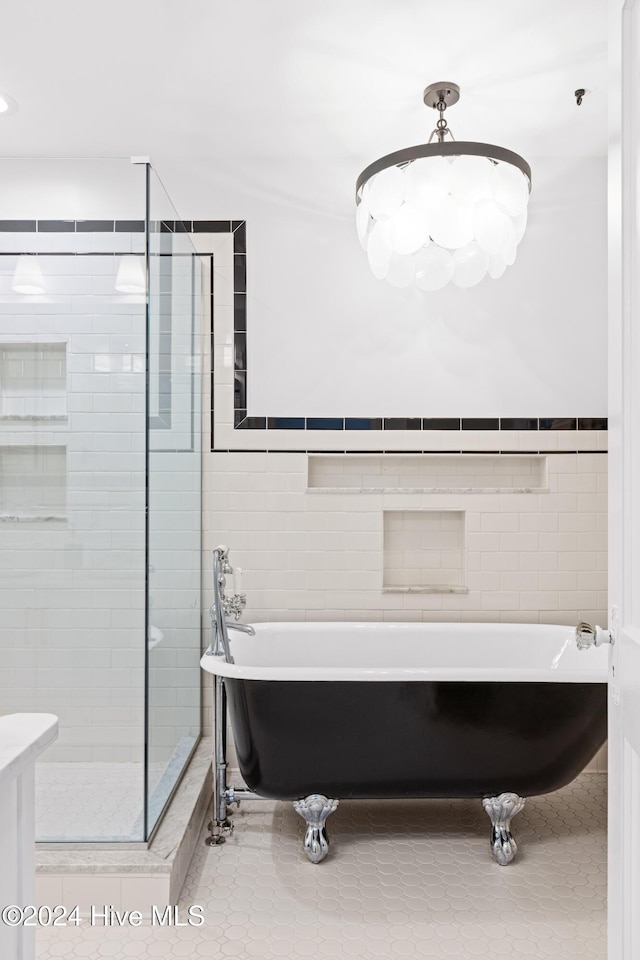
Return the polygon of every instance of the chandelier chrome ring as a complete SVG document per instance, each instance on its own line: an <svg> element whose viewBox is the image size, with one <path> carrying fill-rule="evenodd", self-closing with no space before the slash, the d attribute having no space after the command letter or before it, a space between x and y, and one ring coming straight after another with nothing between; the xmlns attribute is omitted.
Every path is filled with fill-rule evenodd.
<svg viewBox="0 0 640 960"><path fill-rule="evenodd" d="M356 225L358 237L375 277L397 287L414 286L425 292L439 290L450 282L461 288L474 286L486 276L497 279L515 262L518 246L525 232L532 177L529 164L517 153L494 144L455 140L445 115L447 107L459 101L460 89L455 83L430 84L423 93L424 104L438 112L438 119L428 142L396 151L373 162L358 177L356 183Z"/></svg>
<svg viewBox="0 0 640 960"><path fill-rule="evenodd" d="M506 162L518 168L526 178L530 193L532 180L530 166L520 155L508 149L495 145L470 141L455 141L443 143L422 144L396 151L375 161L363 170L356 182L356 204L360 203L360 191L364 184L376 174L387 168L395 166L405 166L417 159L444 156L460 156L465 155L485 157L498 162Z"/></svg>

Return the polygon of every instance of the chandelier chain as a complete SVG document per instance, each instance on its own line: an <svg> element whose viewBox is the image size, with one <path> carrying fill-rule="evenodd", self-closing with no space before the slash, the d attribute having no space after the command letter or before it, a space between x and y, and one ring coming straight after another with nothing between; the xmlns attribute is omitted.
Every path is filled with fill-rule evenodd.
<svg viewBox="0 0 640 960"><path fill-rule="evenodd" d="M440 115L436 123L436 127L432 132L429 140L429 144L435 135L439 141L437 142L443 143L446 135L449 134L453 140L453 136L448 128L447 120L445 119L444 114L447 107L447 104L444 98L441 94L435 106Z"/></svg>

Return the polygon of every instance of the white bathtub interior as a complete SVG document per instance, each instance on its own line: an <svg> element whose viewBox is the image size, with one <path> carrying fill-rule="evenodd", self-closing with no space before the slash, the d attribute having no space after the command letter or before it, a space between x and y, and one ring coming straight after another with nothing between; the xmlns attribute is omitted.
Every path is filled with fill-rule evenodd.
<svg viewBox="0 0 640 960"><path fill-rule="evenodd" d="M255 624L255 637L229 631L233 663L226 663L223 658L205 654L200 662L204 670L224 676L276 680L441 680L583 682L606 682L608 654L605 646L584 651L578 650L574 629L559 625L488 623L275 623Z"/></svg>

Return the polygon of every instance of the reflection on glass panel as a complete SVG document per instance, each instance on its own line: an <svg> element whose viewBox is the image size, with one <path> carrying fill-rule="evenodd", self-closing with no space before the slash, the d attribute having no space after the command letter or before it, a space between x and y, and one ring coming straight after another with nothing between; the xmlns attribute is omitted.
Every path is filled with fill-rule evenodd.
<svg viewBox="0 0 640 960"><path fill-rule="evenodd" d="M152 830L198 739L200 728L200 624L201 490L200 371L201 262L188 235L180 230L180 222L159 180L151 171L149 215L149 388L148 407L149 455L148 487L149 491L148 545L149 567L148 628L149 665L148 716L148 833Z"/></svg>
<svg viewBox="0 0 640 960"><path fill-rule="evenodd" d="M118 253L124 251L144 260L144 233L115 232L114 221L101 220L101 233L87 225L87 217L102 217L106 196L133 220L145 218L145 170L124 161L0 161L0 205L3 240L0 256L0 518L2 582L0 593L0 712L51 712L60 718L60 736L36 764L36 838L44 842L144 840L145 522L145 425L146 301L145 292L123 294L116 289ZM51 229L36 229L43 219Z"/></svg>
<svg viewBox="0 0 640 960"><path fill-rule="evenodd" d="M0 164L0 445L0 712L51 712L60 718L60 736L36 765L37 840L51 842L144 841L155 824L199 736L200 574L200 264L186 235L175 233L176 215L147 165L126 161L2 160ZM173 221L160 230L159 219Z"/></svg>

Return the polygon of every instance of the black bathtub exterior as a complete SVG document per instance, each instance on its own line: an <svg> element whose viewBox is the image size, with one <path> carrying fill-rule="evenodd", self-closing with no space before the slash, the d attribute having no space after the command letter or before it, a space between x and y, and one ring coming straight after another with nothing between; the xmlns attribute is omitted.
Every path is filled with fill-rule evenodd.
<svg viewBox="0 0 640 960"><path fill-rule="evenodd" d="M607 688L606 683L431 681L277 681L224 678L240 770L250 790L272 799L293 800L315 793L338 798L466 798L492 796L508 791L524 797L551 792L571 782L604 743L607 732Z"/></svg>

